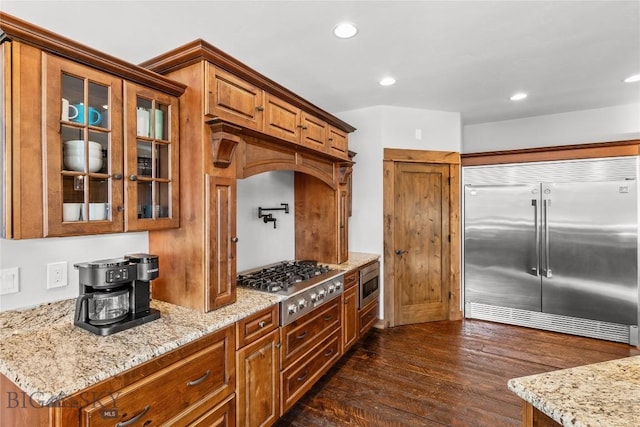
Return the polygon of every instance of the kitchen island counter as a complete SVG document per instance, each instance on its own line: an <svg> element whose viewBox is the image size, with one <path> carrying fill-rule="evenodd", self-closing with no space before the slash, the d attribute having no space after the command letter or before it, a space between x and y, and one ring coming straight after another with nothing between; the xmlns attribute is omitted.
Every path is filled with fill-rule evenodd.
<svg viewBox="0 0 640 427"><path fill-rule="evenodd" d="M208 313L203 313L153 299L150 306L161 311L161 319L105 337L99 336L74 326L72 321L75 307L75 299L46 304L28 310L1 312L0 317L0 373L13 382L34 401L43 406L50 405L60 399L134 367L206 335L214 332L250 315L279 302L283 297L242 288L237 288L237 302Z"/></svg>
<svg viewBox="0 0 640 427"><path fill-rule="evenodd" d="M513 379L508 382L508 388L524 400L524 410L523 425L532 425L533 416L526 417L527 405L530 405L563 426L588 427L640 427L640 355L627 358L620 359Z"/></svg>

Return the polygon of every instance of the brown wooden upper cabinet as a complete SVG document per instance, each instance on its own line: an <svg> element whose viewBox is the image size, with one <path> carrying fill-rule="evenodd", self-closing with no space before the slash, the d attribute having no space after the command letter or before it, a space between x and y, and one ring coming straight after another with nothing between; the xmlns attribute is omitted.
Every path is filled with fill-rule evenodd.
<svg viewBox="0 0 640 427"><path fill-rule="evenodd" d="M221 118L257 131L263 131L264 94L263 90L223 70L211 63L207 63L205 110L207 115Z"/></svg>
<svg viewBox="0 0 640 427"><path fill-rule="evenodd" d="M347 133L331 126L325 121L282 99L218 67L211 63L207 63L205 110L207 116L218 117L231 123L264 133L273 137L306 147L320 153L342 158L348 158L347 145Z"/></svg>
<svg viewBox="0 0 640 427"><path fill-rule="evenodd" d="M0 14L0 28L7 34L2 43L2 117L5 124L5 186L4 237L17 239L107 233L177 227L179 223L178 144L178 97L186 87L143 69L116 59L5 14Z"/></svg>

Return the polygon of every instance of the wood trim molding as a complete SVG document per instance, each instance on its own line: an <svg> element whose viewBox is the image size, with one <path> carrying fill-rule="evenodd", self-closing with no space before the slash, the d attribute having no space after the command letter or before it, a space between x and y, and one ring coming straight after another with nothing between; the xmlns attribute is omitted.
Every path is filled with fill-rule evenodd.
<svg viewBox="0 0 640 427"><path fill-rule="evenodd" d="M627 140L625 141L619 141L596 143L533 148L529 149L508 150L472 153L461 154L462 166L469 166L546 161L567 160L610 157L629 156L636 156L640 154L640 140Z"/></svg>
<svg viewBox="0 0 640 427"><path fill-rule="evenodd" d="M405 149L385 148L384 151L383 160L407 162L433 163L442 164L460 164L460 153L456 152L440 151L413 150Z"/></svg>
<svg viewBox="0 0 640 427"><path fill-rule="evenodd" d="M158 73L164 74L201 61L208 61L223 69L284 100L320 118L339 129L348 133L355 131L354 127L318 107L282 86L202 39L198 39L141 63L140 66Z"/></svg>
<svg viewBox="0 0 640 427"><path fill-rule="evenodd" d="M7 41L17 41L34 46L44 51L112 74L118 77L160 90L174 96L181 96L187 88L183 84L169 79L161 75L84 45L27 22L8 14L0 12L0 28L4 33L0 38L0 43Z"/></svg>
<svg viewBox="0 0 640 427"><path fill-rule="evenodd" d="M235 151L239 144L243 141L239 134L243 129L215 119L207 122L211 130L212 158L214 166L221 168L226 168L231 165Z"/></svg>
<svg viewBox="0 0 640 427"><path fill-rule="evenodd" d="M349 177L352 175L354 162L341 162L339 163L338 164L338 170L339 178L338 180L340 185L346 185L348 182Z"/></svg>

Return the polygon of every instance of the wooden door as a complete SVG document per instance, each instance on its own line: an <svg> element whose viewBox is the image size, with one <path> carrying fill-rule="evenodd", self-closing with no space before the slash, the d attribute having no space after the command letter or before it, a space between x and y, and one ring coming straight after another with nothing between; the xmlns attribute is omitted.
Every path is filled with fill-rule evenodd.
<svg viewBox="0 0 640 427"><path fill-rule="evenodd" d="M300 133L302 129L301 118L301 110L294 106L274 96L267 93L266 97L264 130L267 134L295 143L300 143Z"/></svg>
<svg viewBox="0 0 640 427"><path fill-rule="evenodd" d="M236 178L226 178L207 175L206 180L206 196L207 222L205 226L205 233L207 237L206 260L208 266L205 310L207 312L236 301L236 244L237 240L236 233Z"/></svg>
<svg viewBox="0 0 640 427"><path fill-rule="evenodd" d="M343 332L343 353L350 349L352 345L358 340L359 323L358 302L358 286L354 286L344 291L343 296L343 324L342 328Z"/></svg>
<svg viewBox="0 0 640 427"><path fill-rule="evenodd" d="M449 306L449 248L449 165L396 162L394 173L394 214L393 227L394 233L393 246L394 256L395 307L396 325L448 319Z"/></svg>
<svg viewBox="0 0 640 427"><path fill-rule="evenodd" d="M328 126L327 123L303 111L301 113L301 123L302 127L301 136L301 142L303 146L307 147L320 152L327 152L327 130Z"/></svg>
<svg viewBox="0 0 640 427"><path fill-rule="evenodd" d="M255 342L237 351L237 396L238 400L237 411L238 426L253 427L264 427L272 425L279 417L280 408L279 359L279 329L275 329L269 334Z"/></svg>
<svg viewBox="0 0 640 427"><path fill-rule="evenodd" d="M212 63L207 63L205 110L207 115L221 118L246 127L257 130L263 130L264 92L259 88L239 78L216 67Z"/></svg>

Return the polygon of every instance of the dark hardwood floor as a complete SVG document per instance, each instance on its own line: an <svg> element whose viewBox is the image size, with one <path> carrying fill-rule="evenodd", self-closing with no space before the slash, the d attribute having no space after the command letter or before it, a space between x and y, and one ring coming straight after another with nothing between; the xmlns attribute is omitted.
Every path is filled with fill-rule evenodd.
<svg viewBox="0 0 640 427"><path fill-rule="evenodd" d="M512 378L640 354L640 350L628 345L469 319L461 321L432 323L404 326L383 330L373 330L365 336L292 408L278 422L277 427L348 426L520 426L521 400L507 389L507 381Z"/></svg>

